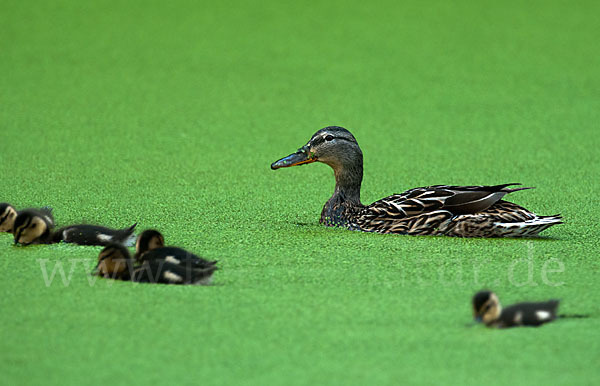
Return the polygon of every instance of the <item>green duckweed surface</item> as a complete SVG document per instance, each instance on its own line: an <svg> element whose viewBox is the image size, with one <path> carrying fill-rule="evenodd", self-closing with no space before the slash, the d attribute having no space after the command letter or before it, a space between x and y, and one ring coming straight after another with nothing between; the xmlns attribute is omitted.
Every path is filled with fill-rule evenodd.
<svg viewBox="0 0 600 386"><path fill-rule="evenodd" d="M2 384L230 384L234 385L301 384L597 384L600 380L599 194L600 159L600 6L594 1L473 2L469 1L308 2L78 1L30 2L4 0L0 16L0 199L20 207L51 205L59 225L81 222L160 229L168 242L221 262L212 287L145 285L96 279L88 275L101 248L64 245L14 247L9 234L0 234L0 371ZM367 234L319 226L319 213L335 185L330 167L320 164L270 171L269 164L302 146L317 129L338 124L353 131L365 155L365 172L362 199L365 204L409 188L435 184L493 184L519 182L537 189L513 193L509 199L542 215L562 213L566 223L545 231L542 240L468 239ZM561 313L590 315L588 319L563 319L545 326L498 331L471 325L470 297L481 288L495 289L503 303L561 298Z"/></svg>

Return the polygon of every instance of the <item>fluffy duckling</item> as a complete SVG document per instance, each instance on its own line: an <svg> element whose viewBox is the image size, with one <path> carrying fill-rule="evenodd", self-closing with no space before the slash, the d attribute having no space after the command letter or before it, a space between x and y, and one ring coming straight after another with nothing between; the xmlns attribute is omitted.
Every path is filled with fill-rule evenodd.
<svg viewBox="0 0 600 386"><path fill-rule="evenodd" d="M131 227L117 230L101 226L84 224L67 226L53 232L54 220L49 209L43 208L39 210L30 209L19 211L14 223L14 227L13 231L15 244L29 245L32 244L44 244L57 243L63 241L67 243L73 243L81 245L91 245L104 246L113 243L122 243L120 244L132 243L135 237L133 232L137 224L133 224Z"/></svg>
<svg viewBox="0 0 600 386"><path fill-rule="evenodd" d="M39 209L26 209L18 212L14 220L12 232L14 235L14 241L15 245L19 243L23 245L38 244L47 244L52 242L52 230L55 224L51 211L53 209L46 207Z"/></svg>
<svg viewBox="0 0 600 386"><path fill-rule="evenodd" d="M164 238L161 233L153 229L149 229L141 233L136 242L136 260L140 261L163 260L170 263L194 269L205 269L216 266L217 261L209 261L190 252L178 247L165 246Z"/></svg>
<svg viewBox="0 0 600 386"><path fill-rule="evenodd" d="M557 309L559 305L559 300L551 300L544 302L530 303L532 302L514 304L503 309L496 294L488 290L484 290L477 293L473 298L473 309L475 320L484 323L487 327L498 328L505 328L521 326L539 326L545 323L551 322L557 318Z"/></svg>
<svg viewBox="0 0 600 386"><path fill-rule="evenodd" d="M110 244L101 251L98 258L98 263L92 274L108 278L120 280L130 280L133 269L134 261L131 257L127 248L120 244Z"/></svg>
<svg viewBox="0 0 600 386"><path fill-rule="evenodd" d="M135 239L134 230L137 223L127 228L119 229L113 229L101 226L84 224L76 225L72 225L61 228L54 233L53 242L58 242L62 241L68 243L72 243L80 245L90 245L105 246L111 244L119 244L132 245Z"/></svg>
<svg viewBox="0 0 600 386"><path fill-rule="evenodd" d="M92 274L98 275L107 278L122 280L130 280L135 282L146 283L183 284L208 284L213 273L218 268L214 266L204 269L191 269L164 261L156 260L152 260L144 261L140 266L134 266L134 261L131 257L127 248L120 244L110 244L103 249L99 254L98 263Z"/></svg>

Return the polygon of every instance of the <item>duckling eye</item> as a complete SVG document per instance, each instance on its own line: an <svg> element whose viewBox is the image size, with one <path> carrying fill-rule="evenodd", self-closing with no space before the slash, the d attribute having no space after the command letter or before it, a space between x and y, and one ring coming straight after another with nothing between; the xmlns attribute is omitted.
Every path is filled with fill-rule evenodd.
<svg viewBox="0 0 600 386"><path fill-rule="evenodd" d="M326 141L331 141L335 138L331 135L327 135L325 138Z"/></svg>
<svg viewBox="0 0 600 386"><path fill-rule="evenodd" d="M36 227L36 224L32 224L30 227L31 229L32 227L32 229Z"/></svg>

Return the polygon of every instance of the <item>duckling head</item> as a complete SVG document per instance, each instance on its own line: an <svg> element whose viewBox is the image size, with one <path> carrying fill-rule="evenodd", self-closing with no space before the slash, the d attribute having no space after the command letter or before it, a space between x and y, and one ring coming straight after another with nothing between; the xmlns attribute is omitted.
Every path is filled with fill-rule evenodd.
<svg viewBox="0 0 600 386"><path fill-rule="evenodd" d="M293 166L316 162L322 162L329 165L335 170L354 167L360 164L360 170L362 175L362 152L355 138L349 131L342 127L334 126L330 126L317 131L306 144L296 152L285 157L275 162L271 165L271 169L275 170L280 168Z"/></svg>
<svg viewBox="0 0 600 386"><path fill-rule="evenodd" d="M96 275L114 279L122 277L127 273L131 271L131 260L129 252L126 247L120 244L110 244L101 251L98 258L98 264L92 272L93 275Z"/></svg>
<svg viewBox="0 0 600 386"><path fill-rule="evenodd" d="M17 244L28 245L33 243L49 232L48 224L47 224L42 217L34 213L27 211L21 211L16 217L13 225L14 243Z"/></svg>
<svg viewBox="0 0 600 386"><path fill-rule="evenodd" d="M14 222L17 216L17 212L15 208L11 205L7 203L0 203L0 232L12 232L13 230Z"/></svg>
<svg viewBox="0 0 600 386"><path fill-rule="evenodd" d="M473 297L473 312L475 320L487 324L489 324L498 319L502 310L499 300L496 294L488 290L482 290Z"/></svg>
<svg viewBox="0 0 600 386"><path fill-rule="evenodd" d="M156 230L150 229L142 232L139 236L136 242L136 258L148 251L165 246L164 238L162 234Z"/></svg>

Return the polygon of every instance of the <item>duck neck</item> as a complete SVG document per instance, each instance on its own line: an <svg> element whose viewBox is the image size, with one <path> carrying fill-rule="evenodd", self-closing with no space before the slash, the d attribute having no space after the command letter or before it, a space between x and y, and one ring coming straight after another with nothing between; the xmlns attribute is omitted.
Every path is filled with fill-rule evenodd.
<svg viewBox="0 0 600 386"><path fill-rule="evenodd" d="M332 204L337 204L344 203L353 206L358 206L362 205L360 199L360 193L363 174L363 169L362 164L358 164L351 167L341 166L334 168L334 172L336 183L333 195L329 201Z"/></svg>
<svg viewBox="0 0 600 386"><path fill-rule="evenodd" d="M332 197L326 203L322 210L320 222L328 226L341 226L352 227L357 215L357 211L363 207L360 198L360 193L363 174L363 156L359 147L354 143L342 151L338 152L335 158L321 160L333 169L336 183Z"/></svg>
<svg viewBox="0 0 600 386"><path fill-rule="evenodd" d="M356 209L362 206L360 199L360 191L362 179L362 164L352 170L344 168L334 168L334 172L336 180L336 184L334 192L332 196L327 202L322 210L320 222L328 226L350 226L354 214Z"/></svg>

